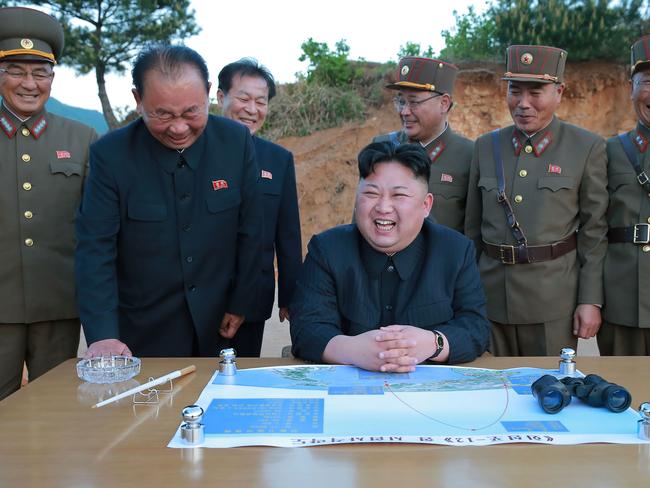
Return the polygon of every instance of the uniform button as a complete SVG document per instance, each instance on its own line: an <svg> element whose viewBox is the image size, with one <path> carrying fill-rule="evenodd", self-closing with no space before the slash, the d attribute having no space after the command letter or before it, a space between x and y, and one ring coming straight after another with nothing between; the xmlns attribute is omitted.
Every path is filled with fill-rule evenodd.
<svg viewBox="0 0 650 488"><path fill-rule="evenodd" d="M387 268L388 273L389 272L393 272L395 268L394 267L393 265L389 265Z"/></svg>
<svg viewBox="0 0 650 488"><path fill-rule="evenodd" d="M192 263L193 259L193 257L192 256L188 256L187 258L186 256L186 260L188 263Z"/></svg>
<svg viewBox="0 0 650 488"><path fill-rule="evenodd" d="M28 162L31 160L31 156L28 154L23 154L21 157L23 161L27 163Z"/></svg>
<svg viewBox="0 0 650 488"><path fill-rule="evenodd" d="M517 203L521 203L523 200L523 196L519 195L516 195L514 199L515 202Z"/></svg>
<svg viewBox="0 0 650 488"><path fill-rule="evenodd" d="M519 171L519 176L522 177L522 178L527 176L527 170L523 169Z"/></svg>
<svg viewBox="0 0 650 488"><path fill-rule="evenodd" d="M25 191L30 191L32 188L32 186L30 182L24 182L22 186Z"/></svg>
<svg viewBox="0 0 650 488"><path fill-rule="evenodd" d="M650 223L650 216L647 220L648 223Z"/></svg>
<svg viewBox="0 0 650 488"><path fill-rule="evenodd" d="M189 232L191 229L191 225L187 225L183 227L183 229L185 232Z"/></svg>
<svg viewBox="0 0 650 488"><path fill-rule="evenodd" d="M524 149L527 154L530 154L533 150L532 146L530 145L526 145Z"/></svg>
<svg viewBox="0 0 650 488"><path fill-rule="evenodd" d="M186 201L190 198L190 194L184 194L180 196L180 200L182 201Z"/></svg>
<svg viewBox="0 0 650 488"><path fill-rule="evenodd" d="M23 127L21 131L22 135L26 137L30 135L30 130L24 127Z"/></svg>
<svg viewBox="0 0 650 488"><path fill-rule="evenodd" d="M27 247L31 247L35 244L34 243L33 239L29 238L26 238L24 242Z"/></svg>
<svg viewBox="0 0 650 488"><path fill-rule="evenodd" d="M390 311L394 308L390 305L386 305L385 308L388 311Z"/></svg>
<svg viewBox="0 0 650 488"><path fill-rule="evenodd" d="M642 251L648 253L646 252L650 252L650 245L644 245L642 249Z"/></svg>
<svg viewBox="0 0 650 488"><path fill-rule="evenodd" d="M24 212L24 217L27 219L32 219L33 215L33 214L30 210Z"/></svg>

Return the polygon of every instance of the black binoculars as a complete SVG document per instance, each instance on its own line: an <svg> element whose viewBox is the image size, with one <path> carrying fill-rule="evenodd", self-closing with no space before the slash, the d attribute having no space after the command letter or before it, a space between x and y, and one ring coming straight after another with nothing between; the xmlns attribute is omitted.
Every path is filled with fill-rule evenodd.
<svg viewBox="0 0 650 488"><path fill-rule="evenodd" d="M593 407L606 407L611 411L617 413L625 411L631 405L631 395L624 387L608 382L598 375L590 374L583 378L566 377L559 380L551 375L543 375L531 385L532 394L537 399L540 406L546 413L553 414L560 412L563 408L570 404L572 396L578 398Z"/></svg>

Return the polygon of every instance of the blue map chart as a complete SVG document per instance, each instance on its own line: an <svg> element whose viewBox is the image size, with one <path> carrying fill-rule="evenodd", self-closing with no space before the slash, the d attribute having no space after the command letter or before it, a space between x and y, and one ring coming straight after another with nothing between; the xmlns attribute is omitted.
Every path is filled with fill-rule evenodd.
<svg viewBox="0 0 650 488"><path fill-rule="evenodd" d="M206 434L225 434L316 433L323 433L323 399L299 399L256 398L247 400L235 399L214 399L208 409L204 424Z"/></svg>
<svg viewBox="0 0 650 488"><path fill-rule="evenodd" d="M404 374L371 372L348 366L305 365L259 368L238 370L234 376L225 376L215 373L197 401L204 410L205 447L228 447L254 445L298 447L338 443L373 442L404 442L455 445L481 445L515 442L566 444L597 442L641 443L636 434L638 415L633 409L618 414L589 406L576 399L557 415L545 414L531 393L530 384L544 374L559 374L556 370L521 368L501 370L447 366L418 366L415 372ZM169 445L173 447L190 447L182 441L178 431Z"/></svg>

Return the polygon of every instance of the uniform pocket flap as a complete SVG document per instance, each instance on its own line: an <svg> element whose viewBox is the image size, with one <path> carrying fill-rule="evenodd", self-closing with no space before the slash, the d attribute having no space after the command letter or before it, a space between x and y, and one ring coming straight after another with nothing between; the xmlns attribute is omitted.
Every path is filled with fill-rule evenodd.
<svg viewBox="0 0 650 488"><path fill-rule="evenodd" d="M553 191L557 191L561 189L573 189L575 186L575 180L573 177L565 176L546 176L538 178L538 188L547 188Z"/></svg>
<svg viewBox="0 0 650 488"><path fill-rule="evenodd" d="M276 188L271 186L267 186L263 185L262 188L262 193L266 195L268 195L279 196L281 193L280 188Z"/></svg>
<svg viewBox="0 0 650 488"><path fill-rule="evenodd" d="M128 207L128 215L130 219L141 221L164 221L167 217L167 208L165 205L152 203L138 202L129 202Z"/></svg>
<svg viewBox="0 0 650 488"><path fill-rule="evenodd" d="M466 187L459 185L455 185L447 183L432 183L431 186L432 193L443 196L445 198L452 198L457 197L461 198L465 196L466 192Z"/></svg>
<svg viewBox="0 0 650 488"><path fill-rule="evenodd" d="M491 190L495 190L497 187L497 181L496 177L481 177L478 182L478 187L489 191Z"/></svg>
<svg viewBox="0 0 650 488"><path fill-rule="evenodd" d="M217 191L207 197L207 207L210 213L216 213L238 206L241 201L240 191L237 189L230 189L230 188Z"/></svg>
<svg viewBox="0 0 650 488"><path fill-rule="evenodd" d="M81 176L82 174L82 164L69 161L52 161L50 164L50 169L52 174L61 173L66 176L70 176L74 174Z"/></svg>

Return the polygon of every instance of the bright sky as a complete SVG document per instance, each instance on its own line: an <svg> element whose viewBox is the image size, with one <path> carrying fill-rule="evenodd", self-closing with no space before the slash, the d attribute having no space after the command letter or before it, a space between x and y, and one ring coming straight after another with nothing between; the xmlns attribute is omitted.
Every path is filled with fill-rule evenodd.
<svg viewBox="0 0 650 488"><path fill-rule="evenodd" d="M301 53L300 45L310 37L319 42L326 42L332 51L338 40L345 39L350 47L350 59L362 57L369 61L381 61L396 60L399 49L408 41L418 43L424 48L431 45L436 53L445 45L440 31L454 27L453 9L465 14L468 6L474 4L478 12L485 10L485 0L462 0L402 4L394 0L337 0L300 2L285 0L248 0L244 3L209 0L192 0L192 7L196 12L196 20L203 30L200 34L185 41L186 45L196 50L206 59L214 86L219 71L226 64L247 56L254 57L269 68L279 82L294 82L296 72L306 71L308 63L297 61ZM80 107L101 110L94 72L78 78L71 69L58 66L51 95L64 103ZM107 80L108 95L113 107L133 107L130 76L108 75Z"/></svg>

